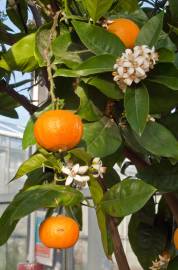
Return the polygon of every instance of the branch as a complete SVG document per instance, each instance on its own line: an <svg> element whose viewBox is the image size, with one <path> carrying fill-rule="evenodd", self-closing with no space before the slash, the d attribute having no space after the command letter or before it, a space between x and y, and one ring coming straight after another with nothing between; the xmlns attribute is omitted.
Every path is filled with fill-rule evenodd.
<svg viewBox="0 0 178 270"><path fill-rule="evenodd" d="M114 248L114 253L118 266L119 270L130 270L130 268L125 254L120 236L119 232L118 231L118 226L115 222L115 218L111 216L108 215L107 218L108 227L110 231ZM104 194L107 190L107 189L104 183L103 179L98 179L98 181L103 190Z"/></svg>
<svg viewBox="0 0 178 270"><path fill-rule="evenodd" d="M38 107L30 103L30 102L25 96L20 94L13 89L13 88L6 84L7 83L3 80L1 80L0 83L0 92L2 92L6 93L10 96L15 100L21 104L30 114L31 116L38 108Z"/></svg>
<svg viewBox="0 0 178 270"><path fill-rule="evenodd" d="M173 215L177 224L178 224L178 200L176 196L173 192L168 192L170 193L164 193L163 196ZM150 165L145 161L140 158L137 154L130 149L126 147L125 146L124 153L125 157L126 157L135 165L137 169L143 169L148 166Z"/></svg>

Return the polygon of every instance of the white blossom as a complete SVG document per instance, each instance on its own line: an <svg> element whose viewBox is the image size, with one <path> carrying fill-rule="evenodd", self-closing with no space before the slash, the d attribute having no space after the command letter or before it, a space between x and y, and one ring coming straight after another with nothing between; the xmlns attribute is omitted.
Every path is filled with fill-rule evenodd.
<svg viewBox="0 0 178 270"><path fill-rule="evenodd" d="M66 179L65 185L70 185L74 181L82 183L86 183L90 179L88 175L84 175L88 170L89 167L87 166L81 166L78 164L73 165L69 164L67 166L63 166L61 170L64 174L68 175Z"/></svg>
<svg viewBox="0 0 178 270"><path fill-rule="evenodd" d="M149 71L154 68L154 66L158 60L158 54L153 46L151 49L146 45L141 46L135 46L132 51L132 49L126 49L122 56L117 59L115 64L113 68L114 68L113 77L114 75L114 82L115 80L123 92L124 91L125 91L127 86L130 86L134 81L134 83L138 83L142 80L146 78Z"/></svg>
<svg viewBox="0 0 178 270"><path fill-rule="evenodd" d="M91 168L95 170L94 171L93 175L95 178L99 177L103 178L103 175L106 171L106 167L104 167L100 158L99 157L95 157L92 162Z"/></svg>
<svg viewBox="0 0 178 270"><path fill-rule="evenodd" d="M170 256L164 255L166 256L163 256L159 255L159 259L156 259L156 260L152 262L152 266L148 268L151 270L158 270L167 269L168 264L170 260Z"/></svg>

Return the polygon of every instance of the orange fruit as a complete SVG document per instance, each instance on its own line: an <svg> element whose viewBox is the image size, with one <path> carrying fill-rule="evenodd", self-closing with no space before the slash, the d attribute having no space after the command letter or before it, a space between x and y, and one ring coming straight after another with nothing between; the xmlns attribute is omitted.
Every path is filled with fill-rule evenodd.
<svg viewBox="0 0 178 270"><path fill-rule="evenodd" d="M176 250L178 250L178 228L177 228L174 233L173 239Z"/></svg>
<svg viewBox="0 0 178 270"><path fill-rule="evenodd" d="M121 41L122 41L126 48L133 48L135 44L137 38L140 31L140 30L136 23L135 23L131 20L123 18L122 18L114 20L111 24L108 25L108 31L114 34L119 37Z"/></svg>
<svg viewBox="0 0 178 270"><path fill-rule="evenodd" d="M75 115L73 112L65 110L51 110L41 114L35 123L34 128L34 135L38 144L42 147L48 150L53 151L63 150L64 151L72 148L77 145L80 141L83 133L83 125L81 120L79 116Z"/></svg>
<svg viewBox="0 0 178 270"><path fill-rule="evenodd" d="M62 249L70 248L70 247L74 246L77 241L79 237L79 227L75 220L69 217L63 215L59 215L57 216L53 216L49 217L41 223L40 227L39 228L39 237L42 243L49 248Z"/></svg>

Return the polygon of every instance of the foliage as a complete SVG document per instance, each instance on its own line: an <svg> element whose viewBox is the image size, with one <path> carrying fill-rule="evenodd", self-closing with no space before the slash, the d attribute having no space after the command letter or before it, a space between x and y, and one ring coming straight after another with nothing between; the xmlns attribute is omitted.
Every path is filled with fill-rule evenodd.
<svg viewBox="0 0 178 270"><path fill-rule="evenodd" d="M5 244L20 219L39 208L54 209L60 206L64 208L67 214L73 217L82 225L81 219L82 211L81 205L84 203L95 208L103 246L106 255L109 259L115 251L114 239L108 220L108 216L115 219L118 225L125 216L132 215L129 226L129 239L132 247L143 269L148 269L153 261L165 250L173 251L171 255L172 260L167 269L174 269L178 257L173 257L174 251L171 240L172 222L172 215L165 203L165 191L176 199L178 167L178 131L177 124L178 116L177 112L178 104L178 25L177 21L178 7L178 2L174 0L164 1L111 0L31 1L24 0L17 4L12 5L11 1L7 1L6 16L0 19L0 37L1 47L0 70L0 114L13 118L19 117L15 109L19 106L23 106L30 112L31 116L25 129L22 144L24 150L36 144L33 132L34 124L39 115L45 111L54 108L69 109L74 111L81 117L84 127L83 137L79 145L75 148L65 152L49 152L37 145L35 153L19 167L13 181L23 176L27 177L23 189L18 193L0 218L0 244ZM135 45L139 46L146 45L150 48L154 47L160 59L150 69L141 82L129 84L125 91L113 80L114 66L117 60L124 52L128 52L119 38L105 29L107 22L119 18L128 18L138 24L140 31ZM9 85L9 79L14 75L14 71L19 71L23 73L32 72L36 84L41 85L45 84L50 93L48 100L41 106L36 107L24 96L20 95L17 91L18 85L23 86L26 82L19 82L13 85ZM84 187L73 181L70 187L64 186L67 178L62 167L71 162L88 168L87 174L90 178L88 184L91 195L91 202L77 189ZM137 172L134 177L127 176L122 182L113 167L117 163L123 173L127 172L127 168L131 163L136 166ZM6 17L18 28L18 34L9 28ZM31 9L35 19L29 23L27 10ZM158 193L161 198L158 207L155 206L155 197ZM126 163L124 158L129 158L131 162ZM145 6L145 2L149 2L151 6Z"/></svg>

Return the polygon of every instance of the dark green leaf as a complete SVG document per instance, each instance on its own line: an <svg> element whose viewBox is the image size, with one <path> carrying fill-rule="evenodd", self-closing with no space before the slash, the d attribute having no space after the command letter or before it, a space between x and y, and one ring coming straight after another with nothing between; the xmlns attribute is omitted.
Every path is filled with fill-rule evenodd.
<svg viewBox="0 0 178 270"><path fill-rule="evenodd" d="M75 148L71 150L70 149L70 153L77 158L83 161L87 164L89 164L91 162L92 156L86 152L83 148Z"/></svg>
<svg viewBox="0 0 178 270"><path fill-rule="evenodd" d="M175 53L173 51L163 48L161 48L161 50L160 48L158 52L159 56L159 62L164 63L168 62L172 62L172 64L175 60Z"/></svg>
<svg viewBox="0 0 178 270"><path fill-rule="evenodd" d="M171 157L177 159L178 159L178 143L176 139L170 131L160 124L159 124L155 122L149 122L145 128L145 129L140 139L139 137L138 140L144 148L153 154L159 156L167 157Z"/></svg>
<svg viewBox="0 0 178 270"><path fill-rule="evenodd" d="M118 86L113 82L108 81L102 78L96 77L90 77L92 78L88 78L84 79L84 82L95 87L106 96L113 99L118 100L123 99L123 94L120 90Z"/></svg>
<svg viewBox="0 0 178 270"><path fill-rule="evenodd" d="M76 221L79 225L80 226L80 230L82 230L83 223L82 220L82 208L81 204L77 205L71 206L66 206L65 209L67 216L69 216L75 220L76 220Z"/></svg>
<svg viewBox="0 0 178 270"><path fill-rule="evenodd" d="M178 190L178 166L177 164L173 166L169 162L163 161L162 161L158 164L152 165L138 172L138 177L139 177L149 184L157 188L159 191L164 192L169 192Z"/></svg>
<svg viewBox="0 0 178 270"><path fill-rule="evenodd" d="M34 145L36 142L34 135L34 120L31 118L28 122L26 126L23 134L22 145L23 150L24 150L28 147Z"/></svg>
<svg viewBox="0 0 178 270"><path fill-rule="evenodd" d="M173 22L177 23L178 19L178 4L177 0L169 0L169 5L173 21Z"/></svg>
<svg viewBox="0 0 178 270"><path fill-rule="evenodd" d="M129 123L133 130L140 135L141 135L145 127L147 120L149 112L149 97L148 92L146 87L143 84L136 88L127 88L125 95L124 103L126 112L126 116Z"/></svg>
<svg viewBox="0 0 178 270"><path fill-rule="evenodd" d="M177 256L172 260L171 260L168 266L167 270L177 270L178 264L178 256Z"/></svg>
<svg viewBox="0 0 178 270"><path fill-rule="evenodd" d="M95 56L90 58L78 66L76 70L62 69L57 69L55 73L55 77L56 76L73 77L86 76L93 74L101 73L106 72L110 72L114 69L113 68L115 62L115 58L113 56L109 55L101 55L99 56Z"/></svg>
<svg viewBox="0 0 178 270"><path fill-rule="evenodd" d="M110 54L117 57L121 55L124 50L124 46L120 40L114 35L105 30L104 28L83 22L76 21L74 22L73 23L74 27L81 40L89 50L90 50L97 55Z"/></svg>
<svg viewBox="0 0 178 270"><path fill-rule="evenodd" d="M93 1L89 0L84 0L85 2L86 7L88 12L90 16L94 21L95 22L108 11L111 6L113 2L113 0L91 0Z"/></svg>
<svg viewBox="0 0 178 270"><path fill-rule="evenodd" d="M157 190L152 186L147 184L140 180L130 179L126 179L121 182L113 186L110 190L106 192L101 202L101 206L104 211L108 214L115 217L121 217L126 216L137 211L142 208L145 204L155 192Z"/></svg>
<svg viewBox="0 0 178 270"><path fill-rule="evenodd" d="M34 170L43 166L44 162L48 159L45 156L40 153L37 153L33 155L20 166L16 174L12 180L17 179Z"/></svg>
<svg viewBox="0 0 178 270"><path fill-rule="evenodd" d="M78 109L78 113L77 113L81 118L86 120L89 121L96 121L100 119L102 115L100 111L99 110L88 96L88 91L86 87L82 87L82 85L79 85L76 90L76 94L79 96L80 100L80 105Z"/></svg>
<svg viewBox="0 0 178 270"><path fill-rule="evenodd" d="M108 118L104 117L101 120L93 123L88 123L84 125L84 134L83 138L86 143L87 152L96 157L96 156L103 157L109 155L113 153L118 149L121 144L121 139L119 129L115 123Z"/></svg>
<svg viewBox="0 0 178 270"><path fill-rule="evenodd" d="M137 213L132 216L129 225L129 229L128 233L131 246L139 261L143 268L143 269L148 270L152 265L152 261L158 259L158 255L162 254L166 247L167 235L167 229L163 223L156 224L155 219L155 210L153 201L149 201L147 205Z"/></svg>
<svg viewBox="0 0 178 270"><path fill-rule="evenodd" d="M151 47L155 45L158 40L162 29L163 23L163 17L164 13L162 12L157 15L156 15L146 22L143 27L142 27L136 42L137 45L147 45Z"/></svg>
<svg viewBox="0 0 178 270"><path fill-rule="evenodd" d="M97 207L96 212L98 223L101 234L102 241L104 250L107 257L110 258L113 252L113 247L111 237L107 227L107 223L106 216L100 207L98 207L98 205L102 199L103 197L103 191L100 185L95 178L91 177L89 182L89 187L92 198L96 207Z"/></svg>
<svg viewBox="0 0 178 270"><path fill-rule="evenodd" d="M168 63L163 63L158 65L157 65L152 73L148 78L149 81L155 82L165 86L173 90L178 90L178 70L175 66L174 64Z"/></svg>
<svg viewBox="0 0 178 270"><path fill-rule="evenodd" d="M12 46L8 51L1 55L0 64L0 68L2 68L8 71L12 71L16 70L26 72L34 71L37 67L38 66L34 56L35 38L35 34L33 33L21 39Z"/></svg>

